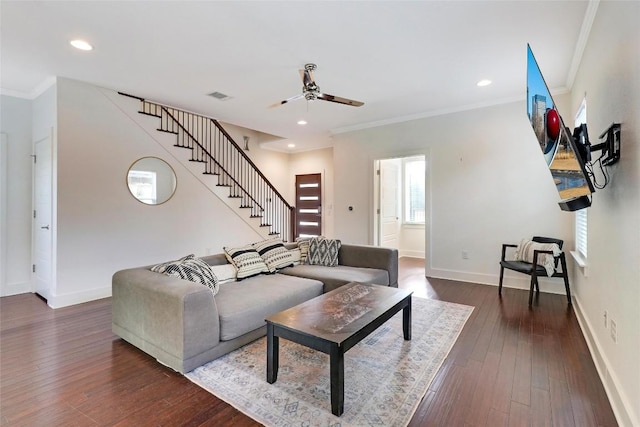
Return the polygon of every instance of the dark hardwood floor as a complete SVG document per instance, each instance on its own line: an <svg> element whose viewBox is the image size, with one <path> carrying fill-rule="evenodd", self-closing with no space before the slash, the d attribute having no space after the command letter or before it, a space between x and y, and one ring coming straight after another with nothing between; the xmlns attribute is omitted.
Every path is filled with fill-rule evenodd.
<svg viewBox="0 0 640 427"><path fill-rule="evenodd" d="M425 279L422 260L402 258L400 262L400 287L413 290L416 296L472 305L475 309L412 419L410 426L613 426L617 424L574 314L562 295L542 294L533 310L527 309L527 291L504 289L502 299L498 298L496 287L435 279ZM140 426L155 425L178 426L253 426L259 424L112 334L110 298L52 311L34 293L0 298L0 426Z"/></svg>

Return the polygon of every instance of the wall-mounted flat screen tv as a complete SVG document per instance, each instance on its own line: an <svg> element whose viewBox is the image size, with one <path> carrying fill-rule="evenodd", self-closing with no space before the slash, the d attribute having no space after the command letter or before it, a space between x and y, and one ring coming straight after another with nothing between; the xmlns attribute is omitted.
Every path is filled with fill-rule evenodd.
<svg viewBox="0 0 640 427"><path fill-rule="evenodd" d="M564 210L572 211L590 206L591 202L589 197L595 190L588 176L583 159L577 153L576 143L569 129L565 127L562 117L558 114L557 109L531 49L527 44L527 114L561 199L559 205Z"/></svg>

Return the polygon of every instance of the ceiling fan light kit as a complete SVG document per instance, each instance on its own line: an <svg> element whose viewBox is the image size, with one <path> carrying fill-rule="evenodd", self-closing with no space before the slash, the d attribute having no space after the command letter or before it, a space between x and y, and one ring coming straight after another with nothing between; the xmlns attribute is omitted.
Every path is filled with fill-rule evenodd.
<svg viewBox="0 0 640 427"><path fill-rule="evenodd" d="M324 93L321 92L320 88L316 83L313 77L313 73L317 68L316 64L308 63L304 67L300 72L303 83L302 93L272 105L272 107L285 104L292 101L303 98L308 101L321 100L357 107L364 105L363 102L353 100Z"/></svg>

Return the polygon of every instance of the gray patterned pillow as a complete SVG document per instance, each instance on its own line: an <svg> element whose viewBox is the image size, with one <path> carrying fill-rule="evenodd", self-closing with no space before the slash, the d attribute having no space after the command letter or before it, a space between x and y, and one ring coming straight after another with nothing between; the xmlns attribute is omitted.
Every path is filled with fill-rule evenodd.
<svg viewBox="0 0 640 427"><path fill-rule="evenodd" d="M338 266L338 253L341 246L341 241L336 239L329 239L318 237L310 240L308 256L307 257L307 263L313 265L319 265L333 267Z"/></svg>
<svg viewBox="0 0 640 427"><path fill-rule="evenodd" d="M250 245L234 248L224 247L225 255L228 261L236 267L237 273L237 280L240 280L261 274L270 272L268 267L255 249Z"/></svg>
<svg viewBox="0 0 640 427"><path fill-rule="evenodd" d="M152 267L152 271L201 284L210 288L215 296L219 289L218 280L207 263L191 254L187 256L175 261L159 264Z"/></svg>
<svg viewBox="0 0 640 427"><path fill-rule="evenodd" d="M284 245L282 241L277 238L254 243L252 245L267 265L270 272L275 272L280 269L287 267L293 266L293 258L291 253Z"/></svg>

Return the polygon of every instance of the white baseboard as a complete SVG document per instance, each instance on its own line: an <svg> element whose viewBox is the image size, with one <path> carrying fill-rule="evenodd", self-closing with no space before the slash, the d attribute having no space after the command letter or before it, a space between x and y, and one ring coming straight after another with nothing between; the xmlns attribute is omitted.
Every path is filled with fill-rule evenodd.
<svg viewBox="0 0 640 427"><path fill-rule="evenodd" d="M631 427L640 426L640 421L633 412L633 408L628 398L624 393L607 357L602 350L595 334L592 333L592 326L582 312L579 301L574 297L572 298L574 311L593 360L618 423L622 427ZM499 275L479 274L445 269L435 268L426 270L425 275L429 277L498 286ZM540 278L539 282L540 290L544 292L565 295L564 284L561 278ZM528 290L530 285L529 276L513 277L505 273L503 283L504 287Z"/></svg>
<svg viewBox="0 0 640 427"><path fill-rule="evenodd" d="M18 282L20 283L5 284L5 285L0 296L8 296L15 295L32 292L31 287L31 282Z"/></svg>
<svg viewBox="0 0 640 427"><path fill-rule="evenodd" d="M399 257L424 258L423 259L426 257L424 251L419 251L403 250L399 250Z"/></svg>
<svg viewBox="0 0 640 427"><path fill-rule="evenodd" d="M499 275L476 273L437 268L432 268L425 271L426 276L436 278L491 285L497 287L499 283ZM541 292L564 295L566 294L563 282L561 278L553 278L539 277L539 287ZM529 276L523 275L513 276L505 271L503 282L503 287L527 290L528 291L530 287L530 280Z"/></svg>
<svg viewBox="0 0 640 427"><path fill-rule="evenodd" d="M622 427L640 426L640 420L633 414L633 410L629 400L622 389L615 373L611 368L611 364L603 351L596 334L592 334L593 327L583 312L579 300L574 297L573 302L574 311L593 360L610 403L618 424Z"/></svg>
<svg viewBox="0 0 640 427"><path fill-rule="evenodd" d="M72 293L60 295L51 295L47 301L47 303L50 307L55 309L87 302L112 296L112 291L111 286L107 288L98 288Z"/></svg>

